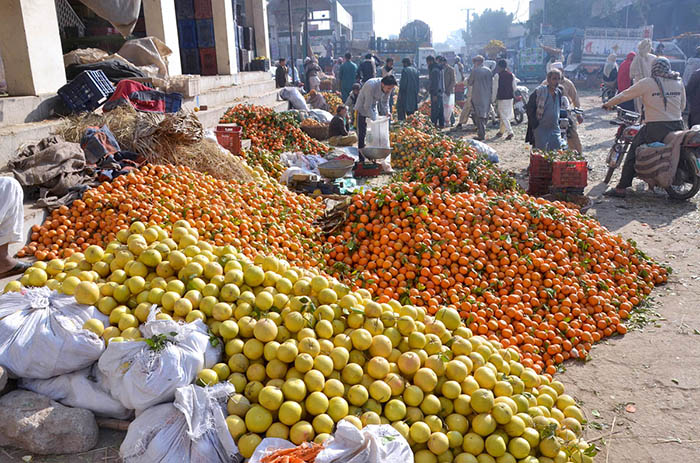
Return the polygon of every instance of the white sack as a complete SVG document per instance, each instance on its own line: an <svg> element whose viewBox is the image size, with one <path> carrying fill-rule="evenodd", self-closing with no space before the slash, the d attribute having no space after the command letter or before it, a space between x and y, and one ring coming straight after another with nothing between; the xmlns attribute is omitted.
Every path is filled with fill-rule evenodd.
<svg viewBox="0 0 700 463"><path fill-rule="evenodd" d="M261 460L268 455L282 449L287 449L296 447L296 445L289 441L278 438L264 438L260 443L253 454L247 462L248 463L261 463Z"/></svg>
<svg viewBox="0 0 700 463"><path fill-rule="evenodd" d="M82 369L94 363L105 349L103 340L93 332L82 329L83 323L92 318L97 318L105 322L107 318L94 307L78 304L72 296L63 295L44 287L27 289L21 292L10 292L0 296L0 364L14 377L46 379Z"/></svg>
<svg viewBox="0 0 700 463"><path fill-rule="evenodd" d="M173 400L177 388L191 384L200 370L213 366L220 359L221 351L220 345L212 346L207 326L200 320L190 323L180 323L170 320L156 320L154 310L145 324L140 327L142 336L148 340L161 335L167 340L161 350L155 350L145 341L134 341L110 343L98 363L99 369L105 376L110 393L127 408L136 410L137 414L146 409L155 405Z"/></svg>
<svg viewBox="0 0 700 463"><path fill-rule="evenodd" d="M157 68L157 76L162 77L166 77L169 75L167 63L167 57L172 54L172 50L163 42L159 39L155 37L146 37L142 38L129 40L122 45L117 54L127 61L143 70L143 67L154 66ZM154 76L149 74L150 78Z"/></svg>
<svg viewBox="0 0 700 463"><path fill-rule="evenodd" d="M121 34L125 38L131 34L138 20L141 6L141 0L79 0L99 16L111 23Z"/></svg>
<svg viewBox="0 0 700 463"><path fill-rule="evenodd" d="M279 97L290 102L293 108L298 110L311 111L307 104L304 98L296 87L283 87L279 93Z"/></svg>
<svg viewBox="0 0 700 463"><path fill-rule="evenodd" d="M207 388L191 385L177 389L174 403L157 405L144 411L130 424L125 438L120 447L120 455L124 463L180 462L199 463L235 463L243 460L225 422L227 399L236 391L231 383L223 382Z"/></svg>
<svg viewBox="0 0 700 463"><path fill-rule="evenodd" d="M341 420L338 424L332 439L325 443L325 447L318 455L315 460L316 463L413 463L414 459L412 450L404 437L390 425L369 425L359 431L351 422Z"/></svg>
<svg viewBox="0 0 700 463"><path fill-rule="evenodd" d="M18 384L19 387L44 395L66 406L90 410L98 416L119 419L128 419L133 415L133 411L127 409L117 400L111 396L107 389L104 378L95 363L93 366L71 373L47 379L21 379Z"/></svg>
<svg viewBox="0 0 700 463"><path fill-rule="evenodd" d="M333 117L333 116L330 112L320 109L312 109L308 112L316 116L313 118L324 123L330 123Z"/></svg>

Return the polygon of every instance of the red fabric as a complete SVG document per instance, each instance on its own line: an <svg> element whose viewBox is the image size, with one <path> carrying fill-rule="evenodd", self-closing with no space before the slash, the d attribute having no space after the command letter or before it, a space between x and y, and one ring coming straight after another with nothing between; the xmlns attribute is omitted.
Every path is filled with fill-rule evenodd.
<svg viewBox="0 0 700 463"><path fill-rule="evenodd" d="M105 104L109 108L112 106L107 103L115 103L119 104L125 101L129 103L137 109L141 111L166 112L166 108L165 101L161 99L151 100L137 99L133 94L136 92L152 92L152 89L138 82L126 79L119 82L114 93Z"/></svg>
<svg viewBox="0 0 700 463"><path fill-rule="evenodd" d="M636 55L636 53L631 51L623 62L619 67L618 72L618 92L622 92L631 86L630 68L632 61Z"/></svg>

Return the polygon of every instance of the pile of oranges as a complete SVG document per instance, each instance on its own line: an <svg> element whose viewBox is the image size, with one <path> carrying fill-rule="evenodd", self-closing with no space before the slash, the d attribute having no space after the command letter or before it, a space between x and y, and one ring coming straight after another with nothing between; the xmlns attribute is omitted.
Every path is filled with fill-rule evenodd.
<svg viewBox="0 0 700 463"><path fill-rule="evenodd" d="M406 182L420 181L432 187L441 186L449 192L467 192L492 190L497 191L515 190L516 186L515 180L488 162L464 141L456 140L438 133L429 134L422 130L411 126L416 120L420 125L420 119L412 116L404 124L391 132L390 136L393 149L392 154L392 166L397 169L401 169L400 178Z"/></svg>
<svg viewBox="0 0 700 463"><path fill-rule="evenodd" d="M326 154L330 151L330 147L310 137L301 130L298 122L293 114L278 113L267 107L251 105L238 105L228 109L221 119L220 123L236 123L242 127L242 138L251 140L252 147L265 149L271 152L292 151L300 151L306 154L314 154L321 155Z"/></svg>
<svg viewBox="0 0 700 463"><path fill-rule="evenodd" d="M655 286L666 281L666 271L648 259L631 244L610 233L593 219L563 205L512 192L500 196L496 191L452 194L439 187L432 189L423 183L397 183L375 191L367 191L354 197L349 209L349 219L340 234L327 238L327 264L331 272L355 287L366 288L381 301L392 299L425 307L434 314L442 304L459 310L467 326L475 332L522 350L526 364L539 372L554 373L558 364L571 357L585 357L593 342L627 329L621 323Z"/></svg>
<svg viewBox="0 0 700 463"><path fill-rule="evenodd" d="M418 111L424 115L430 117L431 111L431 101L428 99L419 106ZM453 109L454 118L459 119L461 112L461 108L454 104Z"/></svg>
<svg viewBox="0 0 700 463"><path fill-rule="evenodd" d="M390 140L392 148L391 160L393 169L404 169L410 167L417 157L421 156L429 150L430 150L436 141L433 136L417 128L415 128L405 125L390 133ZM446 137L442 142L449 144L450 140Z"/></svg>
<svg viewBox="0 0 700 463"><path fill-rule="evenodd" d="M216 245L231 244L248 256L267 254L279 256L303 266L313 266L323 262L321 247L315 239L320 230L311 224L323 211L323 203L306 196L294 194L275 181L263 180L246 184L221 180L185 167L168 165L147 165L138 170L86 191L81 199L75 201L70 207L62 206L54 210L43 225L33 227L31 241L17 256L32 255L40 260L68 257L75 252L84 251L91 243L103 246L115 239L117 231L126 229L135 221L161 226L168 231L177 220L188 220L204 240Z"/></svg>

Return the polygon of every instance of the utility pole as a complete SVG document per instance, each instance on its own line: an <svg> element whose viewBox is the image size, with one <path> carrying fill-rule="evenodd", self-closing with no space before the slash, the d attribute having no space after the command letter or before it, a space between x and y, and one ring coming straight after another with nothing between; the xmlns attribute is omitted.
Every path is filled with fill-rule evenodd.
<svg viewBox="0 0 700 463"><path fill-rule="evenodd" d="M308 20L309 13L308 8L308 0L305 0L305 15L304 30L304 34L305 48L304 53L308 55L310 47L309 41Z"/></svg>
<svg viewBox="0 0 700 463"><path fill-rule="evenodd" d="M466 25L466 31L468 40L472 39L471 38L471 27L470 29L471 12L475 9L473 8L466 8L461 10L461 11L465 11L467 12Z"/></svg>
<svg viewBox="0 0 700 463"><path fill-rule="evenodd" d="M296 75L296 64L294 58L294 49L292 17L291 0L287 0L288 5L289 25L290 54L291 59L292 73L292 81L293 83L297 82Z"/></svg>

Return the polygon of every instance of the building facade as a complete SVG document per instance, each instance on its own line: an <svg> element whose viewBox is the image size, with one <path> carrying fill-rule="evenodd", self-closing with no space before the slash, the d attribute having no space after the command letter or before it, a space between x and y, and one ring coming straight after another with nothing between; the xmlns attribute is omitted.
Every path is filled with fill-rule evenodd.
<svg viewBox="0 0 700 463"><path fill-rule="evenodd" d="M374 19L373 0L339 0L340 4L349 12L353 20L353 40L369 40L374 34Z"/></svg>

